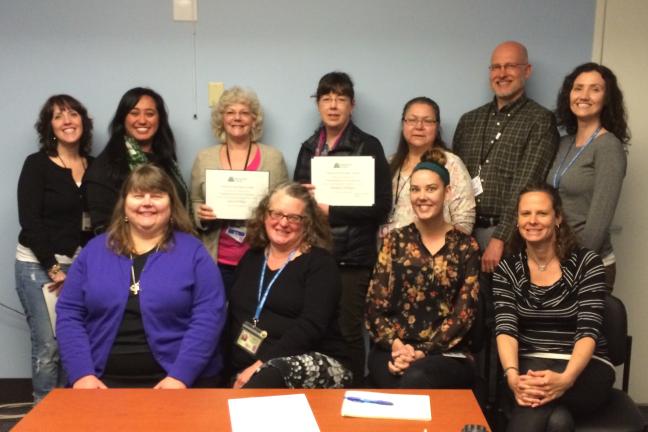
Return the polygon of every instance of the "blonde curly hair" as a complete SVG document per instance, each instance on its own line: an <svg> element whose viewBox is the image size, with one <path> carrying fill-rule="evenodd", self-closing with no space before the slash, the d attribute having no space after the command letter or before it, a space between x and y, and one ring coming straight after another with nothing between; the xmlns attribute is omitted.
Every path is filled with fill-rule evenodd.
<svg viewBox="0 0 648 432"><path fill-rule="evenodd" d="M249 89L245 89L239 86L234 86L224 91L217 104L213 107L211 117L211 124L212 130L216 138L222 143L226 143L227 137L224 126L224 114L231 105L240 103L248 106L252 114L253 122L250 139L252 143L258 142L262 136L263 124L263 114L260 102L255 92Z"/></svg>

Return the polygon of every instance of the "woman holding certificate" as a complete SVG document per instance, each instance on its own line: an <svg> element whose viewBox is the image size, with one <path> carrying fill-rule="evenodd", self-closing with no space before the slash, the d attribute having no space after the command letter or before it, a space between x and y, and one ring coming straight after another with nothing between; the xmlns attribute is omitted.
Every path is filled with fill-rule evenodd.
<svg viewBox="0 0 648 432"><path fill-rule="evenodd" d="M248 225L248 241L251 247L238 266L229 305L232 349L230 362L233 369L234 388L337 388L350 386L352 374L348 368L348 349L338 326L338 305L341 293L341 277L335 261L329 250L331 243L331 234L325 217L305 187L296 183L288 183L279 186L261 201Z"/></svg>
<svg viewBox="0 0 648 432"><path fill-rule="evenodd" d="M411 99L404 105L401 121L401 135L396 154L390 159L390 167L392 178L393 206L387 227L381 230L381 235L386 235L389 230L409 225L415 220L415 213L409 198L411 176L414 168L420 161L423 154L431 148L441 148L445 154L446 160L445 168L450 172L450 189L445 199L444 212L445 220L459 230L467 234L471 234L475 219L475 199L473 194L470 175L460 158L448 150L441 136L440 113L438 104L430 98L422 96Z"/></svg>
<svg viewBox="0 0 648 432"><path fill-rule="evenodd" d="M410 180L410 201L416 217L413 223L392 231L384 238L368 291L366 303L366 325L374 345L369 356L370 377L375 385L382 388L467 388L473 383L473 359L464 340L475 318L479 288L480 253L476 240L446 222L443 211L450 180L444 152L439 149L431 149L414 168Z"/></svg>
<svg viewBox="0 0 648 432"><path fill-rule="evenodd" d="M191 197L195 212L196 223L202 235L203 242L219 266L228 295L234 281L234 270L249 247L245 243L246 234L245 221L220 219L210 206L206 204L206 170L269 171L269 189L288 179L286 166L281 152L274 148L258 142L262 135L263 115L260 103L254 92L236 86L226 90L212 112L212 131L221 144L209 147L199 152L193 165L191 183Z"/></svg>
<svg viewBox="0 0 648 432"><path fill-rule="evenodd" d="M193 224L182 205L172 181L161 168L151 164L144 164L134 169L124 183L108 231L88 243L70 269L57 306L57 333L62 359L70 384L76 389L88 389L112 387L151 387L165 389L217 385L222 363L218 343L225 319L225 297L218 269L200 241L192 235Z"/></svg>

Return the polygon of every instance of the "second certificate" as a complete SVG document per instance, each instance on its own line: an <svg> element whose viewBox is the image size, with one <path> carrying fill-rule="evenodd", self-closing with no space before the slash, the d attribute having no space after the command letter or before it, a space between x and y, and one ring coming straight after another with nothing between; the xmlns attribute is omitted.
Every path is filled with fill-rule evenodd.
<svg viewBox="0 0 648 432"><path fill-rule="evenodd" d="M218 219L244 220L249 218L253 209L257 206L260 200L267 194L269 187L269 172L265 171L208 170L206 171L206 205L211 206Z"/></svg>
<svg viewBox="0 0 648 432"><path fill-rule="evenodd" d="M312 158L311 167L311 180L315 187L315 197L318 202L336 206L370 206L374 204L374 159L370 156L321 156Z"/></svg>

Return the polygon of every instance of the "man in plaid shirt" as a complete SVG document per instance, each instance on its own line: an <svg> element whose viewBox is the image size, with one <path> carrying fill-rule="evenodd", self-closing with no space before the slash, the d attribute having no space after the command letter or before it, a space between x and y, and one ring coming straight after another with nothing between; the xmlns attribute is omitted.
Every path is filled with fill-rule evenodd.
<svg viewBox="0 0 648 432"><path fill-rule="evenodd" d="M460 120L453 139L453 149L464 162L472 177L477 207L477 217L474 233L483 251L481 266L483 272L492 273L502 257L505 243L510 237L516 225L516 204L519 191L529 183L544 180L555 154L559 138L553 113L525 96L525 84L532 72L526 48L518 42L506 41L497 46L493 52L490 67L490 84L495 96L493 101L463 115Z"/></svg>

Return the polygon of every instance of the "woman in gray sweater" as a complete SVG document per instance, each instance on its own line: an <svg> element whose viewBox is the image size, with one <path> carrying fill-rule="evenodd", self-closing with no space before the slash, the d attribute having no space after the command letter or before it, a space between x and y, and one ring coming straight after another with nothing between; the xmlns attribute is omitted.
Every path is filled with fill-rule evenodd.
<svg viewBox="0 0 648 432"><path fill-rule="evenodd" d="M613 72L605 66L594 63L585 63L575 68L565 79L558 96L556 112L559 125L564 127L568 135L562 137L556 157L546 181L557 188L564 205L566 220L578 236L581 245L598 253L603 260L608 288L612 290L616 273L615 258L609 233L626 171L626 145L630 137L622 95Z"/></svg>

